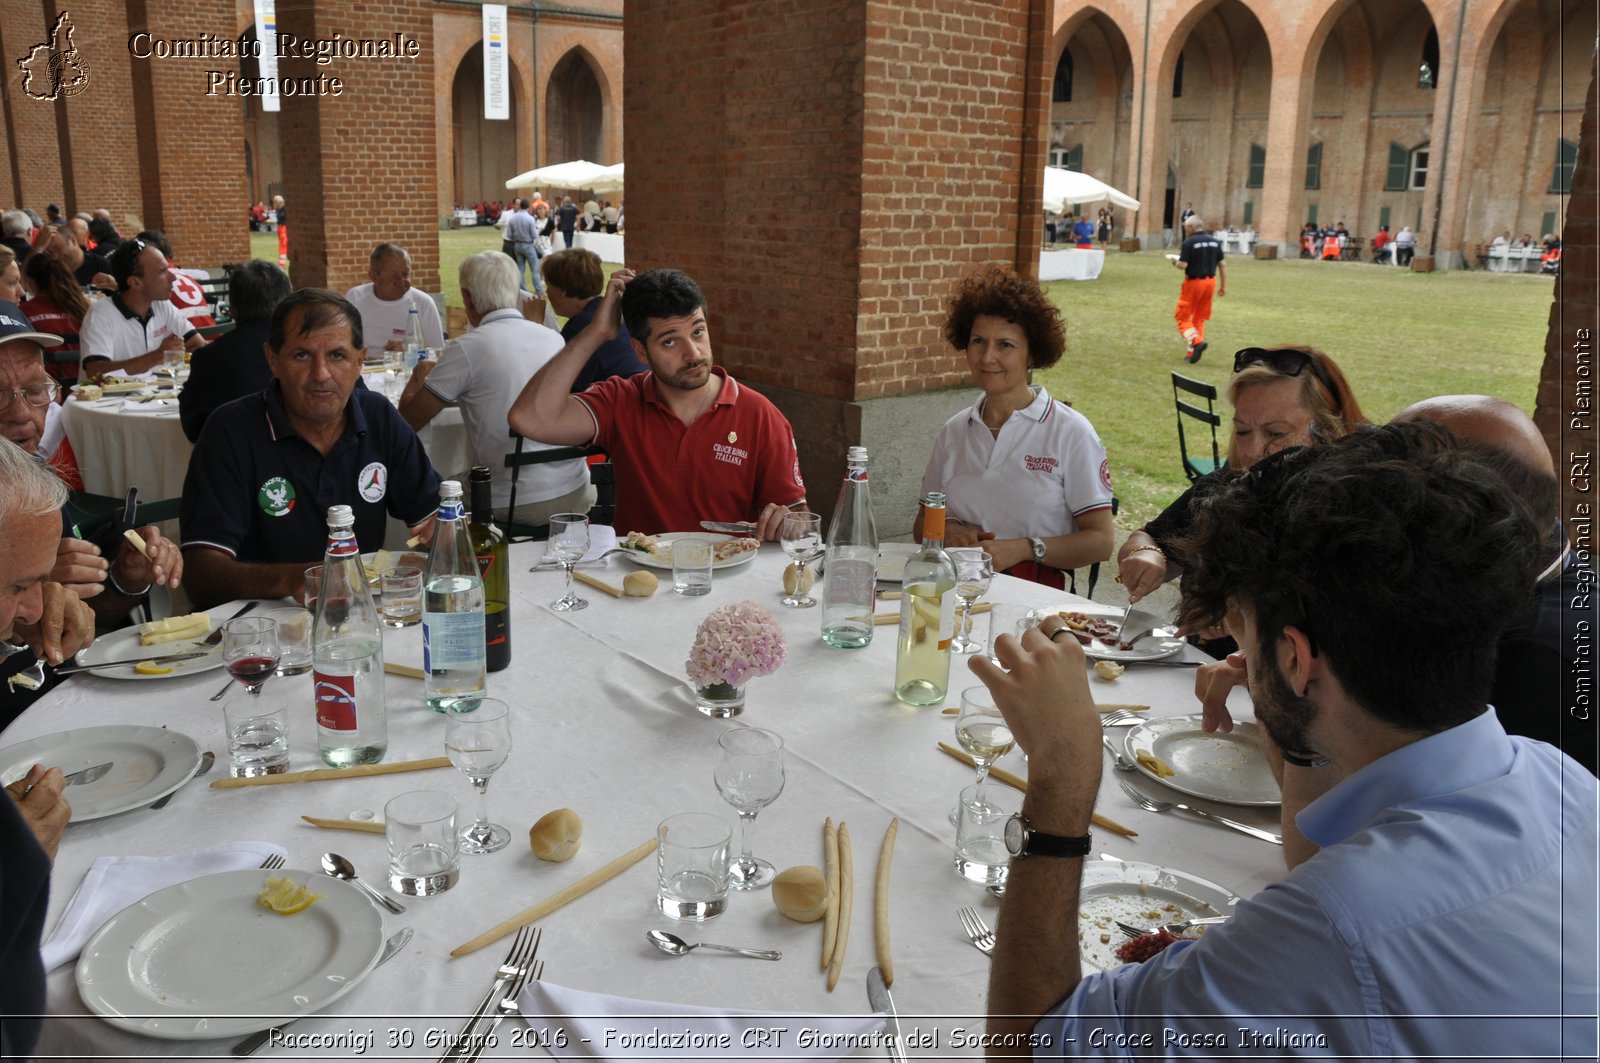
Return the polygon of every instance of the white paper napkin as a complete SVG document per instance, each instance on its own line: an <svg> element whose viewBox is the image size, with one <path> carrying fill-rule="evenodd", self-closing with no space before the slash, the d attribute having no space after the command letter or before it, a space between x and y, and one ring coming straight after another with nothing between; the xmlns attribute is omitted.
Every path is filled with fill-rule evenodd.
<svg viewBox="0 0 1600 1063"><path fill-rule="evenodd" d="M522 1014L535 1027L546 1018L566 1028L569 1038L567 1046L550 1050L557 1059L742 1059L771 1054L787 1059L838 1059L850 1056L863 1046L880 1050L886 1045L883 1014L841 1015L742 1011L638 1000L573 989L542 981L530 981L518 999ZM786 1026L792 1035L802 1029L813 1032L808 1047L792 1036L777 1050L769 1043L757 1046L750 1038L767 1029Z"/></svg>
<svg viewBox="0 0 1600 1063"><path fill-rule="evenodd" d="M178 404L176 398L160 398L141 402L129 399L123 401L119 412L137 414L159 414L177 411Z"/></svg>
<svg viewBox="0 0 1600 1063"><path fill-rule="evenodd" d="M616 533L613 526L593 524L590 527L590 546L584 557L580 559L575 568L602 568L609 566L610 558L601 558L602 554L618 545ZM558 560L553 552L547 552L540 563L558 565Z"/></svg>
<svg viewBox="0 0 1600 1063"><path fill-rule="evenodd" d="M197 878L226 871L256 868L270 855L287 856L284 847L266 842L240 841L182 854L166 856L113 856L97 858L40 949L46 972L76 959L90 938L115 914L161 889Z"/></svg>

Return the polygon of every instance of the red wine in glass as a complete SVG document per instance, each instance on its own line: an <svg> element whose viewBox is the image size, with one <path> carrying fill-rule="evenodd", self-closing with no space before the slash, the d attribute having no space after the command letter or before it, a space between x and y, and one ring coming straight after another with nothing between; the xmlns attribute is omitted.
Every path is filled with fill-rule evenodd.
<svg viewBox="0 0 1600 1063"><path fill-rule="evenodd" d="M252 694L258 693L268 677L272 675L277 666L277 657L263 654L244 656L228 661L226 666L229 673Z"/></svg>

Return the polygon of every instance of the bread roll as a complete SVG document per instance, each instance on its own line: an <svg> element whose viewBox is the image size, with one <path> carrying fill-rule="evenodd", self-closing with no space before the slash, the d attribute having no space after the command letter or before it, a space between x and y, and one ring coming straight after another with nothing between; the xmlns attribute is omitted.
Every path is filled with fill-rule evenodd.
<svg viewBox="0 0 1600 1063"><path fill-rule="evenodd" d="M772 901L782 915L794 921L805 923L816 922L824 917L827 906L827 880L823 870L814 866L803 865L788 868L778 874L771 884Z"/></svg>
<svg viewBox="0 0 1600 1063"><path fill-rule="evenodd" d="M550 812L541 817L530 830L530 846L536 858L551 862L565 862L579 851L583 825L578 815L570 808L561 808Z"/></svg>

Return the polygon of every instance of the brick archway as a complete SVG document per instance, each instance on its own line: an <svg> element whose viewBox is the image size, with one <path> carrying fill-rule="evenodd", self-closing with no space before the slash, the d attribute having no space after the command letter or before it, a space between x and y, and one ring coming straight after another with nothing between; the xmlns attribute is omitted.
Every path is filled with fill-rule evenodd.
<svg viewBox="0 0 1600 1063"><path fill-rule="evenodd" d="M526 120L522 73L514 59L508 59L508 80L511 88L508 120L486 120L482 114L483 44L479 40L465 49L453 67L449 91L450 133L447 142L448 167L440 171L449 184L445 198L460 204L507 199L510 194L504 187L504 181L521 170L518 131Z"/></svg>
<svg viewBox="0 0 1600 1063"><path fill-rule="evenodd" d="M594 55L580 45L567 50L552 67L544 87L543 126L547 158L553 163L582 159L605 163L613 161L606 157L606 115L609 110L609 96L600 64Z"/></svg>

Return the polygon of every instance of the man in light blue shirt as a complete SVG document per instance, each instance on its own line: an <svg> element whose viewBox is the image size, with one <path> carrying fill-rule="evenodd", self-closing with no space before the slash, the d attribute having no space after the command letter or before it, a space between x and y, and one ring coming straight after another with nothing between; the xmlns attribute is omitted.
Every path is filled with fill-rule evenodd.
<svg viewBox="0 0 1600 1063"><path fill-rule="evenodd" d="M999 639L1000 668L980 657L970 667L989 686L1030 761L1030 788L1007 839L1013 854L990 983L990 1034L1007 1053L1029 1045L1037 1056L1468 1058L1594 1058L1597 1032L1597 791L1594 777L1551 745L1506 735L1488 704L1498 632L1533 578L1537 535L1527 508L1431 425L1393 425L1271 458L1221 490L1193 529L1181 620L1192 630L1224 621L1248 657L1249 684L1269 759L1282 787L1286 877L1240 905L1229 922L1140 964L1081 977L1077 939L1081 855L1101 774L1100 733L1079 646L1053 617L1018 641Z"/></svg>
<svg viewBox="0 0 1600 1063"><path fill-rule="evenodd" d="M529 211L529 200L521 199L517 201L518 209L509 214L504 227L504 239L512 245L514 257L518 267L518 282L520 286L522 272L525 267L532 275L535 293L542 298L544 294L544 284L539 267L538 224Z"/></svg>

